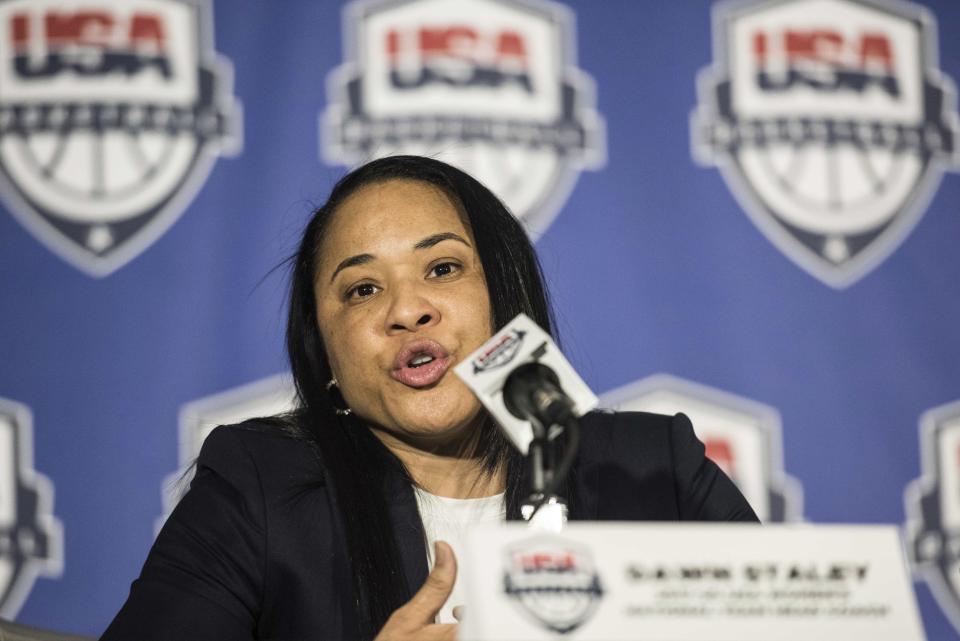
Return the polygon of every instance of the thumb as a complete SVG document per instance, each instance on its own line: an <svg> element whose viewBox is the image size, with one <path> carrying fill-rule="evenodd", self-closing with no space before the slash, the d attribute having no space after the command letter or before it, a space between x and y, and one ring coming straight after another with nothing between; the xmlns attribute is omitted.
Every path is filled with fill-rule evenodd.
<svg viewBox="0 0 960 641"><path fill-rule="evenodd" d="M435 564L421 589L412 597L405 607L411 623L420 624L433 623L437 614L452 592L457 572L457 562L452 549L446 542L437 541L435 545Z"/></svg>

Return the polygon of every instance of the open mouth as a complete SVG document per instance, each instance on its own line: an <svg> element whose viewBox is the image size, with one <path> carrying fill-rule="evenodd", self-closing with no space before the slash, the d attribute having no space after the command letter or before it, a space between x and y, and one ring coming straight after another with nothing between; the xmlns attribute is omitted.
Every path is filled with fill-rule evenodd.
<svg viewBox="0 0 960 641"><path fill-rule="evenodd" d="M434 384L442 378L453 360L442 345L430 339L417 339L404 346L398 354L391 375L396 380L411 387L420 388Z"/></svg>
<svg viewBox="0 0 960 641"><path fill-rule="evenodd" d="M415 368L422 366L434 361L436 359L433 355L425 353L421 353L413 358L408 364L408 367Z"/></svg>

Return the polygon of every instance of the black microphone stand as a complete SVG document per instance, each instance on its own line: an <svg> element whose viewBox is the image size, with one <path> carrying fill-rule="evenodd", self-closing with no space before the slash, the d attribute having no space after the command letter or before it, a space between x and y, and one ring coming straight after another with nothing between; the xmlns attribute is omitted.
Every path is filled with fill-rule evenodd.
<svg viewBox="0 0 960 641"><path fill-rule="evenodd" d="M531 493L521 507L521 515L534 528L560 532L568 518L567 502L557 494L572 465L579 443L579 425L574 409L574 404L564 392L555 373L543 364L533 361L517 368L508 378L503 389L504 403L512 415L531 423L534 437L529 447L528 458L531 474ZM560 453L561 435L566 435L566 442Z"/></svg>

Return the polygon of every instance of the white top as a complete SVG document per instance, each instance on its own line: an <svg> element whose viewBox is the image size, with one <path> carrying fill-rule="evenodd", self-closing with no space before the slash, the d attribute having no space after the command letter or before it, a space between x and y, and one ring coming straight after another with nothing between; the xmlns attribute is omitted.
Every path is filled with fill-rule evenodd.
<svg viewBox="0 0 960 641"><path fill-rule="evenodd" d="M427 543L427 555L428 565L431 570L434 564L434 544L438 539L449 543L458 561L458 572L451 595L441 609L436 619L436 623L456 623L452 612L454 606L463 605L464 599L463 591L462 568L463 551L468 528L474 524L506 521L506 508L503 493L488 497L472 499L459 499L437 496L414 486L418 508L423 522Z"/></svg>

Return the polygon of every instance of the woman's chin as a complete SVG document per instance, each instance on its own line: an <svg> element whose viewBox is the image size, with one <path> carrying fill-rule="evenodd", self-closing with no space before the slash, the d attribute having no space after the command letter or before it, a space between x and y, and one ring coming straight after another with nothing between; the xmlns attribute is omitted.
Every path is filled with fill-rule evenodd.
<svg viewBox="0 0 960 641"><path fill-rule="evenodd" d="M442 399L435 399L430 403L415 403L398 407L392 413L392 425L386 426L387 430L403 440L413 440L424 443L434 443L441 445L461 441L474 430L480 410L479 402L458 402L444 403Z"/></svg>
<svg viewBox="0 0 960 641"><path fill-rule="evenodd" d="M427 416L417 415L415 421L407 422L398 425L398 431L416 438L441 442L460 439L472 429L472 416L449 415Z"/></svg>

